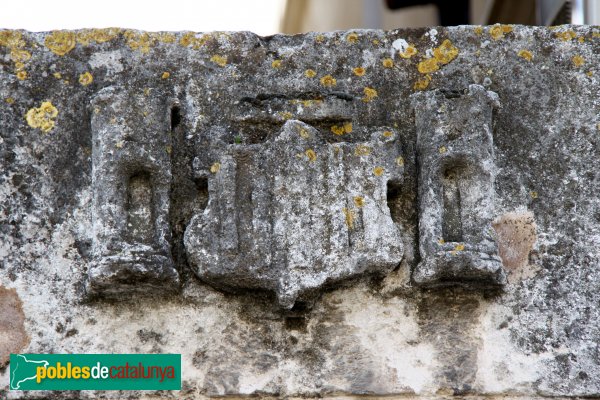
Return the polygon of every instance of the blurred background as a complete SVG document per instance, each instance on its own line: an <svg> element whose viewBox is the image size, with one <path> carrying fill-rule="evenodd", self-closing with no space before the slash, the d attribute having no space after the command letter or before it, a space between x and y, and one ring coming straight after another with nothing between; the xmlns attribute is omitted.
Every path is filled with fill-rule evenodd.
<svg viewBox="0 0 600 400"><path fill-rule="evenodd" d="M35 31L62 29L117 27L156 31L160 30L175 31L249 30L262 35L281 33L291 34L312 31L326 31L365 28L393 29L441 25L482 24L504 23L509 24L554 25L569 23L599 25L600 21L600 0L253 0L148 0L141 2L118 0L106 0L92 3L69 0L29 0L4 2L0 8L0 28L25 29Z"/></svg>
<svg viewBox="0 0 600 400"><path fill-rule="evenodd" d="M440 25L444 26L470 24L483 25L498 23L511 24L543 25L574 24L597 24L600 13L600 0L384 0L287 0L280 30L285 33L294 33L310 31L324 31L362 27L371 28L392 29L402 27L418 27Z"/></svg>

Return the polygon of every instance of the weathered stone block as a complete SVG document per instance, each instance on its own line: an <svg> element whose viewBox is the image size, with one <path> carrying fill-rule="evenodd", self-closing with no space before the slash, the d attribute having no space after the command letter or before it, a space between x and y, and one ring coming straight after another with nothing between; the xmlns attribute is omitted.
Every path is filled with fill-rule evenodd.
<svg viewBox="0 0 600 400"><path fill-rule="evenodd" d="M167 96L159 90L153 91L152 96L142 93L132 94L127 86L106 87L95 95L91 102L92 172L93 197L92 202L93 260L88 271L86 290L89 295L116 295L129 292L163 291L172 292L178 290L179 278L174 267L170 252L171 231L168 220L170 202L171 172L170 104Z"/></svg>
<svg viewBox="0 0 600 400"><path fill-rule="evenodd" d="M415 116L417 139L417 154L419 165L419 247L422 260L414 272L414 280L421 285L434 286L444 285L487 286L497 286L507 283L490 224L494 217L495 186L494 188L495 173L492 114L493 108L499 106L498 95L479 85L471 85L463 90L436 90L413 94L412 100Z"/></svg>
<svg viewBox="0 0 600 400"><path fill-rule="evenodd" d="M4 323L12 332L6 350L46 353L182 353L183 390L170 397L244 396L303 397L349 396L422 397L453 395L476 397L597 397L600 392L600 306L600 176L599 27L571 26L549 28L497 25L384 31L368 30L262 38L247 32L155 33L116 29L46 32L0 31L0 283L17 292L28 319L11 305ZM0 368L0 397L69 398L74 394L8 392L8 368ZM166 395L162 393L81 391L79 397L141 398Z"/></svg>
<svg viewBox="0 0 600 400"><path fill-rule="evenodd" d="M388 185L400 185L402 181L404 160L401 154L397 133L384 129L374 129L370 141L355 143L328 143L325 136L315 128L296 120L290 120L277 132L270 135L264 143L251 145L227 144L218 140L218 135L193 162L198 179L208 179L209 201L206 209L192 219L185 235L186 250L197 276L220 287L270 290L275 292L281 305L290 309L296 300L328 284L367 272L384 274L397 266L403 257L403 245L398 226L392 221L387 202Z"/></svg>

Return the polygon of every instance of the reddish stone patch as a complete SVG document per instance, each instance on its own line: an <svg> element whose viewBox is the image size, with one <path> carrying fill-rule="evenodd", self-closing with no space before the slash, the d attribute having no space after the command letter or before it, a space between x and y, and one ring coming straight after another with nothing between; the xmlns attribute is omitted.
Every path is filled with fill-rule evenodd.
<svg viewBox="0 0 600 400"><path fill-rule="evenodd" d="M24 324L25 318L22 308L22 303L15 289L10 289L0 286L0 367L5 366L9 361L10 353L18 353L29 344L29 338L25 330Z"/></svg>
<svg viewBox="0 0 600 400"><path fill-rule="evenodd" d="M511 270L522 268L528 265L529 254L537 238L536 233L536 226L532 212L511 212L503 215L494 220L492 225L498 235L499 254L505 267Z"/></svg>

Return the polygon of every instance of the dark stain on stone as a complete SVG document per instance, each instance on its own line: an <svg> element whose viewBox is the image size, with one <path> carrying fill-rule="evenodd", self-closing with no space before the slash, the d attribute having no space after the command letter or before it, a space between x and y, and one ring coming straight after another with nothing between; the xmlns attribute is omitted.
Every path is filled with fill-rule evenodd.
<svg viewBox="0 0 600 400"><path fill-rule="evenodd" d="M477 351L480 340L476 333L479 317L479 307L482 300L481 294L457 288L453 289L441 289L425 292L418 305L418 319L422 337L434 346L440 367L437 378L441 387L449 389L456 395L468 394L475 383L477 368Z"/></svg>
<svg viewBox="0 0 600 400"><path fill-rule="evenodd" d="M151 341L155 342L162 345L166 344L166 342L163 338L163 335L152 330L142 329L141 329L137 331L137 335L141 342L143 343L147 343Z"/></svg>
<svg viewBox="0 0 600 400"><path fill-rule="evenodd" d="M65 333L65 337L70 337L75 335L78 334L78 330L76 329L70 329Z"/></svg>

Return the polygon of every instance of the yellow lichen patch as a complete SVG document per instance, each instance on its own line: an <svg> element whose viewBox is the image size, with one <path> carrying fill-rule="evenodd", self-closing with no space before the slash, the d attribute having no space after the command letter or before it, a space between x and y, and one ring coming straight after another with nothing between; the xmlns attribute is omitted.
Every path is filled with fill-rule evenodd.
<svg viewBox="0 0 600 400"><path fill-rule="evenodd" d="M17 31L11 30L4 30L0 32L0 46L12 48L21 48L25 46L25 42L22 38L22 33Z"/></svg>
<svg viewBox="0 0 600 400"><path fill-rule="evenodd" d="M356 206L356 207L361 208L364 206L365 202L364 198L360 196L355 196L353 199Z"/></svg>
<svg viewBox="0 0 600 400"><path fill-rule="evenodd" d="M353 126L351 122L348 122L344 124L343 127L345 133L351 133L353 129Z"/></svg>
<svg viewBox="0 0 600 400"><path fill-rule="evenodd" d="M393 137L393 133L390 131L385 131L384 130L383 135L385 138L389 138Z"/></svg>
<svg viewBox="0 0 600 400"><path fill-rule="evenodd" d="M439 151L440 154L443 154L447 152L447 148L445 146L441 146L438 151Z"/></svg>
<svg viewBox="0 0 600 400"><path fill-rule="evenodd" d="M293 99L288 101L290 102L290 103L295 105L297 104L301 104L306 107L311 107L317 104L322 103L323 100L319 99L306 99L302 100L298 99Z"/></svg>
<svg viewBox="0 0 600 400"><path fill-rule="evenodd" d="M353 68L353 73L357 76L361 77L365 75L365 68L361 67L355 67L357 68Z"/></svg>
<svg viewBox="0 0 600 400"><path fill-rule="evenodd" d="M220 67L224 67L227 63L227 58L226 56L214 55L210 58L210 61L220 66Z"/></svg>
<svg viewBox="0 0 600 400"><path fill-rule="evenodd" d="M364 95L362 99L363 102L369 102L371 101L378 96L378 94L376 90L372 88L368 87L366 87L363 89L363 93Z"/></svg>
<svg viewBox="0 0 600 400"><path fill-rule="evenodd" d="M167 145L166 147L165 145L165 150L167 154L171 154L172 152L172 147L171 145Z"/></svg>
<svg viewBox="0 0 600 400"><path fill-rule="evenodd" d="M353 128L351 122L348 122L341 126L335 125L331 126L331 131L335 134L339 136L347 133L351 133Z"/></svg>
<svg viewBox="0 0 600 400"><path fill-rule="evenodd" d="M271 67L274 68L280 68L282 63L282 61L278 59L273 61L272 60Z"/></svg>
<svg viewBox="0 0 600 400"><path fill-rule="evenodd" d="M302 138L306 139L310 138L310 134L307 129L303 128L300 128L299 130L299 134Z"/></svg>
<svg viewBox="0 0 600 400"><path fill-rule="evenodd" d="M422 74L426 74L434 72L438 70L439 70L439 68L438 61L434 58L428 58L418 63L417 67L418 71Z"/></svg>
<svg viewBox="0 0 600 400"><path fill-rule="evenodd" d="M85 72L79 76L79 83L84 86L86 86L92 83L93 81L93 77L91 73L89 72Z"/></svg>
<svg viewBox="0 0 600 400"><path fill-rule="evenodd" d="M177 37L172 33L166 32L163 32L155 34L158 41L169 44L174 43L175 43Z"/></svg>
<svg viewBox="0 0 600 400"><path fill-rule="evenodd" d="M204 35L198 38L195 33L191 32L187 32L189 33L184 34L179 41L179 44L182 46L187 47L191 45L192 48L197 50L198 49L205 44L210 37L209 35Z"/></svg>
<svg viewBox="0 0 600 400"><path fill-rule="evenodd" d="M593 75L593 71L591 70L587 72L586 71L586 75L589 77L592 77Z"/></svg>
<svg viewBox="0 0 600 400"><path fill-rule="evenodd" d="M535 191L530 191L530 197L533 199L537 199L538 197L538 193Z"/></svg>
<svg viewBox="0 0 600 400"><path fill-rule="evenodd" d="M427 74L422 78L417 80L414 85L413 88L416 90L425 90L428 86L431 80L431 76L428 74Z"/></svg>
<svg viewBox="0 0 600 400"><path fill-rule="evenodd" d="M390 58L386 58L382 60L382 64L384 68L392 68L394 65L394 63L392 59Z"/></svg>
<svg viewBox="0 0 600 400"><path fill-rule="evenodd" d="M404 166L404 158L401 156L400 156L396 158L395 161L398 166Z"/></svg>
<svg viewBox="0 0 600 400"><path fill-rule="evenodd" d="M192 44L197 40L196 35L194 32L187 32L180 38L179 43L182 46L186 47Z"/></svg>
<svg viewBox="0 0 600 400"><path fill-rule="evenodd" d="M292 113L286 111L284 112L278 112L278 114L282 119L287 120L292 119L293 115Z"/></svg>
<svg viewBox="0 0 600 400"><path fill-rule="evenodd" d="M489 34L492 38L494 40L498 40L503 38L505 34L509 33L513 30L512 26L508 25L504 25L496 24L489 28Z"/></svg>
<svg viewBox="0 0 600 400"><path fill-rule="evenodd" d="M321 85L325 86L326 87L332 87L336 85L337 83L336 79L334 78L330 75L324 75L320 80Z"/></svg>
<svg viewBox="0 0 600 400"><path fill-rule="evenodd" d="M165 72L162 73L161 78L161 79L165 80L163 79L168 79L170 76L170 72L165 71Z"/></svg>
<svg viewBox="0 0 600 400"><path fill-rule="evenodd" d="M121 31L121 28L108 28L104 29L82 29L76 33L76 41L80 44L86 46L93 42L99 43L103 43L117 38Z"/></svg>
<svg viewBox="0 0 600 400"><path fill-rule="evenodd" d="M5 100L6 103L10 104L14 104L15 101L14 98L10 97L7 97Z"/></svg>
<svg viewBox="0 0 600 400"><path fill-rule="evenodd" d="M124 144L124 141L120 140L115 143L115 147L119 149L123 148Z"/></svg>
<svg viewBox="0 0 600 400"><path fill-rule="evenodd" d="M585 38L583 37L579 37L578 40L579 43L583 43L585 42Z"/></svg>
<svg viewBox="0 0 600 400"><path fill-rule="evenodd" d="M216 162L212 164L210 168L210 172L215 174L220 171L221 166L222 165L218 162Z"/></svg>
<svg viewBox="0 0 600 400"><path fill-rule="evenodd" d="M58 110L54 107L50 101L45 101L37 108L31 108L26 114L25 118L29 126L33 128L39 128L43 133L47 133L53 129L55 125L55 119L58 114Z"/></svg>
<svg viewBox="0 0 600 400"><path fill-rule="evenodd" d="M305 152L306 157L308 158L309 162L313 162L316 160L317 156L314 150L310 149L307 149Z"/></svg>
<svg viewBox="0 0 600 400"><path fill-rule="evenodd" d="M61 73L57 72L55 72L54 74L53 72L53 77L57 79L61 79L62 77Z"/></svg>
<svg viewBox="0 0 600 400"><path fill-rule="evenodd" d="M366 156L370 155L371 151L371 148L368 146L361 144L355 148L355 150L354 154L357 156Z"/></svg>
<svg viewBox="0 0 600 400"><path fill-rule="evenodd" d="M126 30L123 35L125 37L127 45L133 50L139 50L140 52L145 54L149 52L151 47L155 45L156 41L158 41L158 34L151 34L147 32L140 33L132 30Z"/></svg>
<svg viewBox="0 0 600 400"><path fill-rule="evenodd" d="M380 43L380 41L376 39L373 39L372 42L372 44L377 45L381 44Z"/></svg>
<svg viewBox="0 0 600 400"><path fill-rule="evenodd" d="M331 128L332 133L339 136L343 135L345 133L343 128L342 126L334 125Z"/></svg>
<svg viewBox="0 0 600 400"><path fill-rule="evenodd" d="M518 53L517 52L518 56L528 61L530 61L533 59L533 55L532 54L529 50L523 49L521 49Z"/></svg>
<svg viewBox="0 0 600 400"><path fill-rule="evenodd" d="M304 73L304 75L308 78L313 78L318 74L312 69L307 69Z"/></svg>
<svg viewBox="0 0 600 400"><path fill-rule="evenodd" d="M379 166L378 166L373 169L373 171L374 175L378 177L382 175L384 172L384 168Z"/></svg>
<svg viewBox="0 0 600 400"><path fill-rule="evenodd" d="M414 45L410 44L411 45L408 45L404 51L399 53L400 57L405 58L403 59L408 59L417 54L418 52Z"/></svg>
<svg viewBox="0 0 600 400"><path fill-rule="evenodd" d="M459 251L464 251L465 247L464 244L461 243L457 244L454 248L454 250L458 252Z"/></svg>
<svg viewBox="0 0 600 400"><path fill-rule="evenodd" d="M491 27L490 27L488 32L492 39L497 40L498 40L504 36L502 29L500 25L495 25Z"/></svg>
<svg viewBox="0 0 600 400"><path fill-rule="evenodd" d="M438 240L438 244L442 245L445 244L445 240L443 238L439 238Z"/></svg>
<svg viewBox="0 0 600 400"><path fill-rule="evenodd" d="M45 46L49 49L54 53L60 56L63 56L69 52L74 49L76 42L75 33L68 31L54 31L45 37Z"/></svg>
<svg viewBox="0 0 600 400"><path fill-rule="evenodd" d="M16 48L12 48L11 51L10 56L11 54L11 59L15 62L23 62L28 61L31 57L31 53L25 50Z"/></svg>
<svg viewBox="0 0 600 400"><path fill-rule="evenodd" d="M315 40L317 43L321 43L324 42L325 38L325 36L321 34L320 34L316 36L315 35Z"/></svg>
<svg viewBox="0 0 600 400"><path fill-rule="evenodd" d="M481 26L478 26L474 27L474 33L478 35L481 35L483 32L483 27Z"/></svg>
<svg viewBox="0 0 600 400"><path fill-rule="evenodd" d="M25 62L31 58L31 53L30 53L22 48L27 44L22 38L21 32L11 31L0 31L0 46L8 47L10 51L10 57L14 64L17 77L22 80L27 78L27 73L24 71L20 71L25 68Z"/></svg>
<svg viewBox="0 0 600 400"><path fill-rule="evenodd" d="M342 210L342 211L344 214L345 218L345 222L349 229L353 229L355 214L353 211L348 209L344 207Z"/></svg>
<svg viewBox="0 0 600 400"><path fill-rule="evenodd" d="M346 40L350 43L357 43L358 41L358 34L357 34L353 32L346 36Z"/></svg>
<svg viewBox="0 0 600 400"><path fill-rule="evenodd" d="M447 39L442 42L442 44L438 47L433 50L434 57L438 62L438 63L443 65L447 64L456 58L458 54L458 48L455 47L450 40Z"/></svg>
<svg viewBox="0 0 600 400"><path fill-rule="evenodd" d="M583 57L579 55L574 55L576 56L572 57L572 62L574 66L578 67L582 66L585 62L585 61Z"/></svg>
<svg viewBox="0 0 600 400"><path fill-rule="evenodd" d="M570 41L576 38L577 38L577 34L572 30L569 30L561 32L556 32L554 36L561 40L567 42L565 41Z"/></svg>

